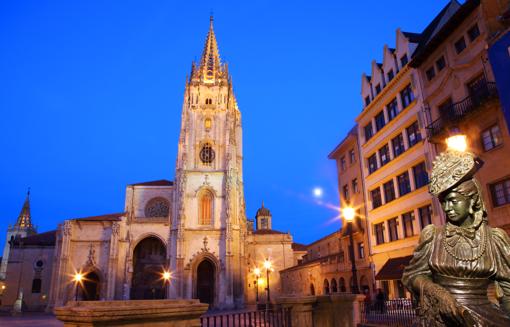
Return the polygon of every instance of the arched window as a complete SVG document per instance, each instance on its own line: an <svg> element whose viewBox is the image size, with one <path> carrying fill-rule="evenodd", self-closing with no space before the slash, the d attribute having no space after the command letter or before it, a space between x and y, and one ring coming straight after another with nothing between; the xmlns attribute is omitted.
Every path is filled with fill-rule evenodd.
<svg viewBox="0 0 510 327"><path fill-rule="evenodd" d="M199 208L199 223L202 225L210 225L212 224L213 216L213 196L211 192L207 191L205 191L201 196L199 200L200 201Z"/></svg>
<svg viewBox="0 0 510 327"><path fill-rule="evenodd" d="M40 278L34 278L32 284L32 293L40 293L41 291L42 282Z"/></svg>
<svg viewBox="0 0 510 327"><path fill-rule="evenodd" d="M340 292L346 292L346 290L345 281L343 277L342 276L339 280L339 284Z"/></svg>
<svg viewBox="0 0 510 327"><path fill-rule="evenodd" d="M337 283L335 279L333 278L331 281L331 289L332 293L334 293L338 292L337 285Z"/></svg>
<svg viewBox="0 0 510 327"><path fill-rule="evenodd" d="M315 295L315 288L313 284L314 283L310 284L310 293L312 296Z"/></svg>
<svg viewBox="0 0 510 327"><path fill-rule="evenodd" d="M168 217L169 215L169 203L166 199L159 197L150 200L145 207L145 217L149 218L158 217Z"/></svg>
<svg viewBox="0 0 510 327"><path fill-rule="evenodd" d="M326 278L324 281L324 285L323 286L324 290L323 290L325 295L329 294L330 293L329 282Z"/></svg>

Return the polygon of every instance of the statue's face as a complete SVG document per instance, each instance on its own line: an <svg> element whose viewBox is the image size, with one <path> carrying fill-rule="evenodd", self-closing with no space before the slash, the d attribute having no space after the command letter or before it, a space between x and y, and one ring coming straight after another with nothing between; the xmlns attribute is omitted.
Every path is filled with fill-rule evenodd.
<svg viewBox="0 0 510 327"><path fill-rule="evenodd" d="M470 210L472 203L470 198L463 195L459 193L452 191L445 196L441 203L449 221L457 225L462 224L470 215Z"/></svg>

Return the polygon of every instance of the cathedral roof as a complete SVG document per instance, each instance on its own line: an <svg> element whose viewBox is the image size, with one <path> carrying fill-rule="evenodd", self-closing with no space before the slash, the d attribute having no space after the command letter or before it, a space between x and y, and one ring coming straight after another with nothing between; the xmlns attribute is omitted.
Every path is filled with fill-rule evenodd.
<svg viewBox="0 0 510 327"><path fill-rule="evenodd" d="M17 219L15 226L21 228L33 229L34 225L33 227L31 220L30 203L29 197L30 195L30 190L28 190L26 198L20 213Z"/></svg>
<svg viewBox="0 0 510 327"><path fill-rule="evenodd" d="M120 217L125 215L124 211L121 213L106 214L102 215L94 216L79 218L74 218L71 220L82 221L120 221Z"/></svg>
<svg viewBox="0 0 510 327"><path fill-rule="evenodd" d="M13 245L30 246L54 246L56 242L56 236L57 230L53 230L47 232L36 234L22 238L15 238L13 244Z"/></svg>
<svg viewBox="0 0 510 327"><path fill-rule="evenodd" d="M173 181L166 180L162 179L164 180L157 180L153 181L143 182L131 184L129 185L133 186L171 186L173 185Z"/></svg>
<svg viewBox="0 0 510 327"><path fill-rule="evenodd" d="M297 251L307 251L307 246L303 244L299 243L293 242L291 246L292 246L292 250Z"/></svg>
<svg viewBox="0 0 510 327"><path fill-rule="evenodd" d="M263 216L272 216L269 209L265 207L264 208L264 203L263 201L261 207L257 210L256 215L256 217Z"/></svg>
<svg viewBox="0 0 510 327"><path fill-rule="evenodd" d="M287 234L287 233L275 230L269 229L261 229L254 231L253 234L257 235L261 235L278 234Z"/></svg>

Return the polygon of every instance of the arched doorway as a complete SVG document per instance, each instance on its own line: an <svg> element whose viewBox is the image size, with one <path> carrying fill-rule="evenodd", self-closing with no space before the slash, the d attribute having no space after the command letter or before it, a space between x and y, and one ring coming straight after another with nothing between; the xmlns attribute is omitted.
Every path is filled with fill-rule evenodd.
<svg viewBox="0 0 510 327"><path fill-rule="evenodd" d="M324 293L322 294L328 295L330 293L329 282L326 278L324 281L323 287L323 291Z"/></svg>
<svg viewBox="0 0 510 327"><path fill-rule="evenodd" d="M138 243L134 250L133 257L133 273L131 290L130 295L130 299L165 299L165 289L164 282L162 278L162 272L164 271L166 264L166 248L162 241L155 237L148 237Z"/></svg>
<svg viewBox="0 0 510 327"><path fill-rule="evenodd" d="M205 258L198 266L197 269L197 275L196 290L197 298L203 303L208 303L211 307L214 303L215 287L215 280L216 270L213 263Z"/></svg>
<svg viewBox="0 0 510 327"><path fill-rule="evenodd" d="M95 301L100 299L100 279L97 273L92 271L84 275L81 290L81 297L80 297L82 301Z"/></svg>
<svg viewBox="0 0 510 327"><path fill-rule="evenodd" d="M342 276L339 280L339 286L340 292L346 292L346 290L345 281L343 277Z"/></svg>
<svg viewBox="0 0 510 327"><path fill-rule="evenodd" d="M312 296L315 295L315 288L313 284L314 283L310 284L310 293Z"/></svg>
<svg viewBox="0 0 510 327"><path fill-rule="evenodd" d="M337 287L337 283L334 277L331 282L331 289L332 293L337 293L338 291Z"/></svg>

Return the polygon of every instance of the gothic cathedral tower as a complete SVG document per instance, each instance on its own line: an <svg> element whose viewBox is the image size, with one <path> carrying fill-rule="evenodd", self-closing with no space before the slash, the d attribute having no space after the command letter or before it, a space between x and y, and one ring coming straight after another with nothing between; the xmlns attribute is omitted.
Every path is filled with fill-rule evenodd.
<svg viewBox="0 0 510 327"><path fill-rule="evenodd" d="M235 98L227 64L221 62L211 16L209 30L200 62L192 64L191 75L187 78L183 103L176 169L175 207L171 227L171 247L170 266L177 274L171 293L174 297L197 298L218 308L243 307L245 278L244 256L246 232L246 224L242 169L242 136L241 115Z"/></svg>

